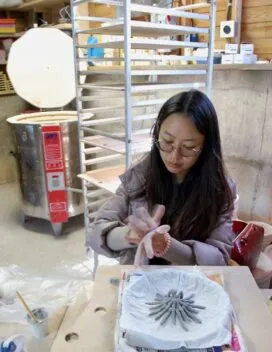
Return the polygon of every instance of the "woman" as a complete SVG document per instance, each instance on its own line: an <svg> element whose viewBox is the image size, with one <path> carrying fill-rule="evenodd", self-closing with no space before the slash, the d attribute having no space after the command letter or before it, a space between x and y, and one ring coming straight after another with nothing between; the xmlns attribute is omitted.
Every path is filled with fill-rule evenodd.
<svg viewBox="0 0 272 352"><path fill-rule="evenodd" d="M166 224L171 226L170 234L156 234L152 240L152 245L156 255L148 264L205 265L227 265L229 261L231 246L233 238L232 225L233 202L236 196L235 186L231 180L227 178L223 164L218 123L216 112L211 102L201 91L194 90L175 95L164 104L160 111L152 132L153 142L151 152L140 162L128 170L120 177L121 185L118 189L115 196L100 209L96 218L89 231L87 245L92 247L97 253L113 257L120 257L121 264L132 264L134 259L137 246L146 233L160 225ZM160 205L153 216L149 215L159 203Z"/></svg>

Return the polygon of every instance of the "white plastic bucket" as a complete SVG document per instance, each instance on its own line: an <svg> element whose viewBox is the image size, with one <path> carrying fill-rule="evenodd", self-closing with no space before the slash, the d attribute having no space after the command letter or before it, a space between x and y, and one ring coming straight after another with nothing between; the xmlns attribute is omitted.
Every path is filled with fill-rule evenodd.
<svg viewBox="0 0 272 352"><path fill-rule="evenodd" d="M48 315L47 311L43 308L37 308L32 310L33 314L34 314L38 321L39 322L36 322L32 319L30 315L27 315L26 319L30 327L33 336L39 339L41 339L47 336L48 334Z"/></svg>

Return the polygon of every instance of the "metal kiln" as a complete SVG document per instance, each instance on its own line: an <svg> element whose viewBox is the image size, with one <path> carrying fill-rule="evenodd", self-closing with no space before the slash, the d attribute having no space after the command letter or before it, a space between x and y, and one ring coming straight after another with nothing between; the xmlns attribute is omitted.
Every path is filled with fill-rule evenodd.
<svg viewBox="0 0 272 352"><path fill-rule="evenodd" d="M62 228L62 224L70 218L83 212L83 200L81 194L71 189L79 190L81 186L77 176L80 172L80 156L78 138L77 117L75 111L57 111L70 102L76 95L75 85L74 58L72 38L57 29L49 28L36 28L30 30L14 43L11 49L7 67L9 76L18 95L33 105L46 112L25 114L12 117L7 120L13 127L15 134L18 156L22 202L22 208L24 219L28 216L46 219L51 222L54 235L60 235ZM93 117L90 113L86 118ZM81 65L87 65L83 61Z"/></svg>

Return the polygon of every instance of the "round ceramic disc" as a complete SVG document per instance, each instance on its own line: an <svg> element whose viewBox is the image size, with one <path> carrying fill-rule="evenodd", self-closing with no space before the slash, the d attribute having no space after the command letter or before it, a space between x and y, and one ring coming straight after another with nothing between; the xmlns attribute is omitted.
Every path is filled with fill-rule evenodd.
<svg viewBox="0 0 272 352"><path fill-rule="evenodd" d="M17 94L33 105L42 108L56 108L61 107L69 103L76 96L74 64L73 43L72 38L58 29L52 28L33 28L28 31L12 45L9 56L7 69L10 78Z"/></svg>

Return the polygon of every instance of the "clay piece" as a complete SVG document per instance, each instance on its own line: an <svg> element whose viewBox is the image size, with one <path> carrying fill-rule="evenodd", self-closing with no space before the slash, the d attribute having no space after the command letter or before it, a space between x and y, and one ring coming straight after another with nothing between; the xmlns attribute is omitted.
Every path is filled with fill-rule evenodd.
<svg viewBox="0 0 272 352"><path fill-rule="evenodd" d="M153 316L155 319L155 321L159 321L162 326L166 325L171 319L173 324L176 325L178 322L182 328L186 331L188 331L188 327L186 325L191 322L202 324L201 320L197 318L197 315L201 309L205 309L205 306L195 305L194 294L192 294L185 298L183 291L179 291L171 289L167 295L162 295L157 293L155 300L151 302L145 303L150 306L149 310L150 310L149 316Z"/></svg>

